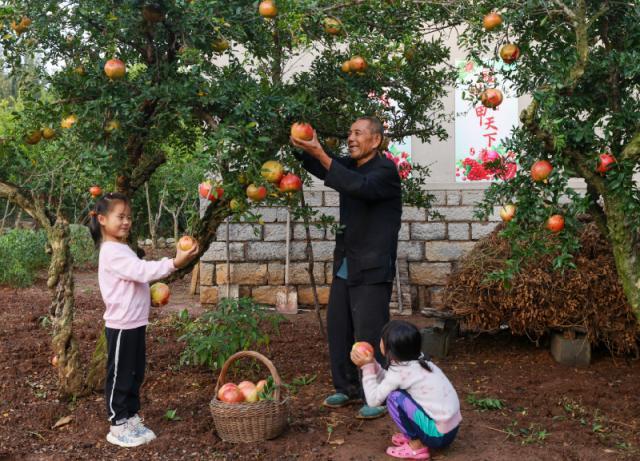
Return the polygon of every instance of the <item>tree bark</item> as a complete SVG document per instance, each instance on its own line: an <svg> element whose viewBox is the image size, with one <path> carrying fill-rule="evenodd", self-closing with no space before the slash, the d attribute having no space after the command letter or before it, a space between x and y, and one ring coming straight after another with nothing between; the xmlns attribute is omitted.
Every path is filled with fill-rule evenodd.
<svg viewBox="0 0 640 461"><path fill-rule="evenodd" d="M47 284L52 296L51 313L53 328L52 348L58 362L58 389L62 398L71 398L82 394L84 390L83 374L81 367L79 346L73 332L73 324L75 309L74 298L73 262L69 244L70 231L68 222L63 218L59 216L53 226L48 227L47 231L49 244L51 248L51 262L49 268Z"/></svg>
<svg viewBox="0 0 640 461"><path fill-rule="evenodd" d="M621 199L611 194L603 195L607 217L607 225L609 237L612 246L614 258L619 278L626 296L639 323L640 321L640 250L637 235L637 229L635 232L626 225L625 202Z"/></svg>
<svg viewBox="0 0 640 461"><path fill-rule="evenodd" d="M95 348L90 362L88 367L86 383L86 387L89 392L102 390L104 387L106 376L107 348L106 337L103 325L101 324L99 328L99 333Z"/></svg>

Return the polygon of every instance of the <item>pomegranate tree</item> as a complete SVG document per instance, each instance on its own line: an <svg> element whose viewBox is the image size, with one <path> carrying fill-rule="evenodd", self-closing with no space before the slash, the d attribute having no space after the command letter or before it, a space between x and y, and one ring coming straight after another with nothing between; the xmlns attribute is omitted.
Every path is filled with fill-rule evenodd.
<svg viewBox="0 0 640 461"><path fill-rule="evenodd" d="M504 232L511 244L515 260L497 275L508 280L526 258L536 258L542 252L555 254L554 268L569 267L579 246L577 232L583 224L578 218L588 214L611 244L620 283L632 308L640 318L640 192L636 177L640 164L640 131L638 123L640 104L636 75L637 71L637 42L631 38L640 36L640 21L636 2L554 1L513 2L488 0L458 2L459 10L468 23L460 41L470 55L491 57L515 66L501 66L502 77L516 95L524 97L528 104L520 114L521 127L509 135L504 147L515 152L520 168L513 179L492 185L487 191L480 212L486 217L498 203L518 203L518 219L507 223Z"/></svg>

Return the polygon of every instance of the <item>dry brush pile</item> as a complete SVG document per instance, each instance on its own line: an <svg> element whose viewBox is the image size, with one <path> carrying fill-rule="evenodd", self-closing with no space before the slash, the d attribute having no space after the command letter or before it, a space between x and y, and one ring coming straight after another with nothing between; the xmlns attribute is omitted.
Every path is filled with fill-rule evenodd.
<svg viewBox="0 0 640 461"><path fill-rule="evenodd" d="M626 299L618 279L611 247L593 223L584 226L580 236L581 250L575 258L576 270L568 270L563 273L552 269L552 255L543 256L530 261L513 280L510 288L503 286L502 282L487 280L487 275L494 271L502 269L511 252L509 242L499 236L501 226L485 239L481 240L469 254L461 260L456 271L450 276L445 292L445 306L463 318L468 328L478 331L494 331L506 324L514 334L527 335L535 339L552 330L569 330L586 331L586 335L591 344L602 344L614 354L634 354L638 356L639 351L640 327Z"/></svg>

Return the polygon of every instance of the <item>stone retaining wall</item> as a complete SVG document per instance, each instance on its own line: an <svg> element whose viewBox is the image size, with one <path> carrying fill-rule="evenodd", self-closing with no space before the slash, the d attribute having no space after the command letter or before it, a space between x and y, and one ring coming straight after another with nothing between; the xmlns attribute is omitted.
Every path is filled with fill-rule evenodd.
<svg viewBox="0 0 640 461"><path fill-rule="evenodd" d="M435 208L443 217L443 221L427 220L425 210L404 207L398 247L398 265L400 276L403 312L408 313L428 307L442 308L442 288L457 259L472 249L477 240L491 232L500 219L497 206L489 222L480 222L473 217L474 205L483 198L483 190L438 190L430 192L436 196ZM262 216L263 224L233 223L229 225L231 292L243 296L251 296L261 303L274 304L276 287L284 284L285 239L286 235L286 208L264 207L257 210ZM201 259L200 280L200 299L203 304L216 304L219 298L226 295L226 285L228 278L226 260L226 225L220 225L216 240ZM313 305L313 300L305 251L306 244L304 226L294 221L290 253L290 284L297 288L299 305ZM316 263L314 272L320 301L324 306L328 301L330 284L332 279L332 260L335 236L328 230L311 227L313 251ZM338 194L333 191L305 191L306 202L325 214L338 218ZM398 307L395 286L392 307Z"/></svg>

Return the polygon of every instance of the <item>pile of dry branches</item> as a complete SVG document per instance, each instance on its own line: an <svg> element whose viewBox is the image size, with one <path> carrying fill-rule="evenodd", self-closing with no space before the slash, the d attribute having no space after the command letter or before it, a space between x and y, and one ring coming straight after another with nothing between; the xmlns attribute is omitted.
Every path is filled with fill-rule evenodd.
<svg viewBox="0 0 640 461"><path fill-rule="evenodd" d="M555 271L551 268L552 256L545 256L529 261L512 281L511 289L505 288L500 281L486 281L487 275L493 271L503 269L505 259L510 256L510 244L498 236L501 226L489 236L479 242L470 254L460 261L458 268L450 277L445 292L445 305L457 315L462 316L468 328L478 331L494 331L506 324L514 334L527 334L535 340L551 330L570 330L585 331L590 344L602 344L614 354L638 354L639 325L626 299L618 279L611 247L592 222L584 227L580 238L582 247L575 259L577 270Z"/></svg>

